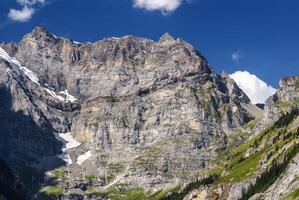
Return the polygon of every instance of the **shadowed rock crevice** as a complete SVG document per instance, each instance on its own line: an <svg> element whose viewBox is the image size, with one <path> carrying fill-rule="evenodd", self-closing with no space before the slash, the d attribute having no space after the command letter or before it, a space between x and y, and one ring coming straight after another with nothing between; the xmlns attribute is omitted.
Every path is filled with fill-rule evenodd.
<svg viewBox="0 0 299 200"><path fill-rule="evenodd" d="M54 168L55 167L60 166L65 163L54 155L60 153L57 149L61 149L62 144L54 139L53 138L53 128L47 124L37 125L30 116L26 115L21 111L16 112L12 110L12 102L13 100L9 89L5 85L0 85L0 159L4 161L0 161L0 190L3 196L8 200L20 200L25 199L24 193L26 193L27 197L26 199L30 199L34 194L38 192L40 188L40 184L43 180L43 173ZM47 162L47 158L51 159L51 162ZM13 173L17 177L16 181Z"/></svg>
<svg viewBox="0 0 299 200"><path fill-rule="evenodd" d="M3 160L0 160L0 195L0 199L2 199L1 197L3 197L8 200L24 200L25 198L25 194L24 189L21 184L20 182L17 182L15 177L12 173L11 170Z"/></svg>

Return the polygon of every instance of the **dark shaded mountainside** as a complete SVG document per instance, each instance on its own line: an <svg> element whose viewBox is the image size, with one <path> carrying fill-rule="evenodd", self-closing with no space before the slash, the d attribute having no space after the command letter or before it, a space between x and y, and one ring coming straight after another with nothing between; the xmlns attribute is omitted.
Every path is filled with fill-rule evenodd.
<svg viewBox="0 0 299 200"><path fill-rule="evenodd" d="M263 191L255 189L257 178L264 173L271 172L271 163L276 162L275 169L281 169L277 176L288 172L296 160L296 150L289 152L298 142L297 120L298 92L298 77L292 77L281 80L281 89L266 102L264 111L252 104L246 95L227 74L217 75L202 55L189 44L180 39L174 39L167 33L158 41L130 36L119 38L108 38L92 43L81 43L54 35L43 28L38 27L28 34L18 43L4 43L0 45L0 83L1 87L0 116L0 157L11 169L14 176L10 176L10 189L21 195L18 199L148 199L237 199L252 196L259 192L267 196L266 192L275 186L276 182L263 187ZM289 186L279 193L293 192L294 186ZM9 200L17 198L2 193L3 197ZM286 166L281 167L280 159L285 159ZM1 189L8 186L0 182ZM278 122L286 118L286 122ZM276 134L277 139L271 138ZM280 143L274 145L276 140Z"/></svg>

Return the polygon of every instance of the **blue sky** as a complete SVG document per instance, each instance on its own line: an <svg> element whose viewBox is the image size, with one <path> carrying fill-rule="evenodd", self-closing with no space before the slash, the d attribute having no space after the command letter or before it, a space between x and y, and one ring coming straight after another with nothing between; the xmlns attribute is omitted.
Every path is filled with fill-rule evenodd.
<svg viewBox="0 0 299 200"><path fill-rule="evenodd" d="M277 88L280 77L288 75L299 75L299 0L293 0L161 0L0 0L0 41L20 40L23 35L30 31L36 26L44 26L57 35L69 37L77 41L95 41L105 37L114 36L123 36L129 34L145 37L157 40L164 32L168 32L174 36L182 38L193 45L206 57L217 73L221 73L223 69L231 73L241 70L249 71L268 83ZM25 16L15 12L12 9L25 11Z"/></svg>

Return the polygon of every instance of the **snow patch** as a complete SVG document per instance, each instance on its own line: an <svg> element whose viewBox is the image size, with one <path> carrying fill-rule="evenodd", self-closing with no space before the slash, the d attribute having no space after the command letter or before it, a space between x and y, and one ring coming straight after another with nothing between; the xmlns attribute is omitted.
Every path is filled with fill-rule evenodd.
<svg viewBox="0 0 299 200"><path fill-rule="evenodd" d="M74 41L71 41L75 44L82 44L80 42L72 40Z"/></svg>
<svg viewBox="0 0 299 200"><path fill-rule="evenodd" d="M82 144L72 137L71 132L67 132L69 133L55 133L55 137L62 142L63 142L63 149L61 150L65 151L69 149L75 148L79 146L80 145Z"/></svg>
<svg viewBox="0 0 299 200"><path fill-rule="evenodd" d="M90 150L85 153L79 156L78 156L77 160L77 164L80 165L92 156L91 150Z"/></svg>
<svg viewBox="0 0 299 200"><path fill-rule="evenodd" d="M54 92L54 91L47 88L45 88L45 91L53 97L61 101L64 101L64 98L63 97L56 94L56 92Z"/></svg>
<svg viewBox="0 0 299 200"><path fill-rule="evenodd" d="M110 37L107 39L117 40L130 38L130 35L126 35L128 36L118 37Z"/></svg>
<svg viewBox="0 0 299 200"><path fill-rule="evenodd" d="M56 40L58 38L55 34L51 33L51 34Z"/></svg>
<svg viewBox="0 0 299 200"><path fill-rule="evenodd" d="M46 88L45 87L46 92L50 94L53 97L59 100L60 101L64 101L75 102L77 99L73 96L69 94L67 90L61 91L56 93L56 92L50 89Z"/></svg>
<svg viewBox="0 0 299 200"><path fill-rule="evenodd" d="M63 90L65 91L61 91L58 93L65 95L66 97L65 96L65 101L68 101L73 102L77 100L76 98L68 93L68 90Z"/></svg>
<svg viewBox="0 0 299 200"><path fill-rule="evenodd" d="M61 141L63 144L62 151L63 153L57 156L66 162L67 166L72 164L73 163L71 159L69 154L66 153L67 150L70 149L78 147L81 143L74 139L70 132L66 133L54 133L55 136L57 140Z"/></svg>
<svg viewBox="0 0 299 200"><path fill-rule="evenodd" d="M40 85L39 80L39 79L36 74L32 71L25 67L20 66L20 68L24 73L30 80L38 85Z"/></svg>
<svg viewBox="0 0 299 200"><path fill-rule="evenodd" d="M71 165L73 163L69 155L70 154L61 153L63 154L58 155L59 158L65 161L67 166Z"/></svg>

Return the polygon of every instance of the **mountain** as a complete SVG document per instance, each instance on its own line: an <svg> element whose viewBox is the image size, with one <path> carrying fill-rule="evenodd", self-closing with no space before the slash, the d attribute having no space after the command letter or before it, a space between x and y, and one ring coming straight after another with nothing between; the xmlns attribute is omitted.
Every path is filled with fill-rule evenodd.
<svg viewBox="0 0 299 200"><path fill-rule="evenodd" d="M194 200L199 198L206 199L232 199L241 200L245 199L256 200L263 200L282 199L286 200L299 198L299 167L299 88L299 76L284 77L280 82L280 87L277 92L266 101L263 117L259 120L255 120L244 126L234 133L235 137L230 137L230 141L228 147L220 151L217 159L215 159L207 174L213 175L214 179L208 184L197 184L186 192L186 200ZM239 145L235 145L236 137L244 137L248 137Z"/></svg>
<svg viewBox="0 0 299 200"><path fill-rule="evenodd" d="M56 36L44 28L38 27L18 42L4 43L0 45L0 83L1 87L0 118L0 158L6 162L23 186L29 199L162 199L182 196L183 192L189 198L189 192L196 194L202 189L188 186L195 180L211 175L211 170L216 172L201 183L208 183L203 191L208 194L214 194L219 185L231 194L242 193L243 183L238 183L239 188L233 185L215 184L221 176L227 173L223 157L229 162L231 158L226 153L238 148L255 137L259 137L261 131L279 119L280 115L293 111L288 107L296 105L298 94L292 87L297 88L297 77L282 79L280 90L266 102L264 111L252 104L247 96L225 72L220 75L216 74L203 56L189 44L181 39L175 39L167 33L157 41L131 36L119 38L108 38L92 43L81 43L65 38ZM248 158L256 151L248 149ZM264 146L269 140L262 141ZM247 160L245 154L241 159ZM215 170L215 165L221 168Z"/></svg>

